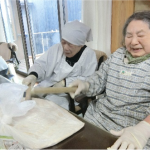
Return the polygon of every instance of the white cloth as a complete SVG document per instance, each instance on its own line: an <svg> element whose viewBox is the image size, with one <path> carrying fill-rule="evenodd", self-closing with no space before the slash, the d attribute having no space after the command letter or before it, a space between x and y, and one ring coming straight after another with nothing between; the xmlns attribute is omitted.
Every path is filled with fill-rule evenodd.
<svg viewBox="0 0 150 150"><path fill-rule="evenodd" d="M72 44L80 46L85 45L86 40L88 42L93 40L93 38L91 30L89 27L82 23L77 20L70 22L65 24L65 25L62 31L62 39L63 39L71 43Z"/></svg>
<svg viewBox="0 0 150 150"><path fill-rule="evenodd" d="M5 83L10 83L13 82L4 77L0 75L0 84Z"/></svg>
<svg viewBox="0 0 150 150"><path fill-rule="evenodd" d="M99 50L105 52L109 57L111 54L111 26L112 8L112 0L82 0L82 16L81 21L90 27L92 31L93 37L93 41L87 43L85 44L93 49Z"/></svg>
<svg viewBox="0 0 150 150"><path fill-rule="evenodd" d="M91 75L95 72L97 66L97 62L96 55L94 51L87 47L86 47L77 63L76 62L72 68L66 61L66 57L63 53L63 49L61 44L57 44L53 46L38 59L35 62L33 66L29 69L29 73L31 72L35 72L38 74L38 78L37 81L39 82L38 87L49 87L64 79L66 79L66 86L67 86L75 80L77 79L81 79L84 80L86 76L87 77ZM66 100L66 104L68 107L68 104ZM58 97L56 97L55 102L57 98ZM51 99L49 98L48 98L49 100Z"/></svg>
<svg viewBox="0 0 150 150"><path fill-rule="evenodd" d="M45 97L45 99L50 100L52 102L53 102L58 105L68 110L69 96L68 95L64 93L59 93L61 94L50 94Z"/></svg>

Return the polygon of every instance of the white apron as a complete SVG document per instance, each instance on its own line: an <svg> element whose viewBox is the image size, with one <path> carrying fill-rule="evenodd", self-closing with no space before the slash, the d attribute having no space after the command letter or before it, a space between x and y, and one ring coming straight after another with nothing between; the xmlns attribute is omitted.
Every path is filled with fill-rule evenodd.
<svg viewBox="0 0 150 150"><path fill-rule="evenodd" d="M96 55L94 51L87 47L83 52L80 58L77 63L75 63L73 67L69 65L66 61L66 57L63 53L63 49L61 45L62 44L57 44L53 46L45 53L38 59L35 61L34 65L30 68L29 73L32 72L36 72L38 75L38 81L39 83L37 87L48 87L52 86L56 83L64 79L66 80L66 86L67 86L75 80L80 79L84 80L87 77L91 75L95 72L97 66L97 62ZM68 109L68 98L67 94L52 94L46 96L45 99L50 100L63 107L67 109Z"/></svg>

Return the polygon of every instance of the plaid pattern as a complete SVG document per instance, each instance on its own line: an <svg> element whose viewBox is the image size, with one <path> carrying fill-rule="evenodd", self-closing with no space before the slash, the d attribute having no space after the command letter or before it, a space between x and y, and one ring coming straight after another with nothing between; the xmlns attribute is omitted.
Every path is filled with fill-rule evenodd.
<svg viewBox="0 0 150 150"><path fill-rule="evenodd" d="M150 108L149 110L150 104L150 59L137 64L126 64L123 62L126 50L124 48L120 48L110 56L100 67L99 71L95 72L93 76L87 79L90 84L90 88L88 93L85 93L89 96L93 96L99 94L105 89L105 93L101 95L99 99L91 102L85 115L85 119L98 126L104 129L109 131L111 129L116 130L120 130L126 127L135 125L139 122L145 119L150 113ZM150 147L150 139L146 147Z"/></svg>

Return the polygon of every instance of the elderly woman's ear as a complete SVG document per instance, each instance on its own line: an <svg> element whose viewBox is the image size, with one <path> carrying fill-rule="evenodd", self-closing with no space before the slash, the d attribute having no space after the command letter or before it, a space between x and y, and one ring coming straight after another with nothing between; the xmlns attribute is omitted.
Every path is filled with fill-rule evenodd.
<svg viewBox="0 0 150 150"><path fill-rule="evenodd" d="M8 42L8 48L9 48L14 51L17 51L18 50L18 46L14 43L10 42L9 44Z"/></svg>

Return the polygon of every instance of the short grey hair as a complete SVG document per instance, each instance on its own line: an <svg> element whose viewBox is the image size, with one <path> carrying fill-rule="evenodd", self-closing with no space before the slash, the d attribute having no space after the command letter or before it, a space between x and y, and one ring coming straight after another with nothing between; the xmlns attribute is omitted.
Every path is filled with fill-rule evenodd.
<svg viewBox="0 0 150 150"><path fill-rule="evenodd" d="M127 20L124 25L122 33L123 35L122 45L125 47L125 41L126 31L128 26L131 21L136 20L140 20L148 24L149 26L149 30L150 28L150 11L144 11L140 12L137 12L131 15Z"/></svg>

